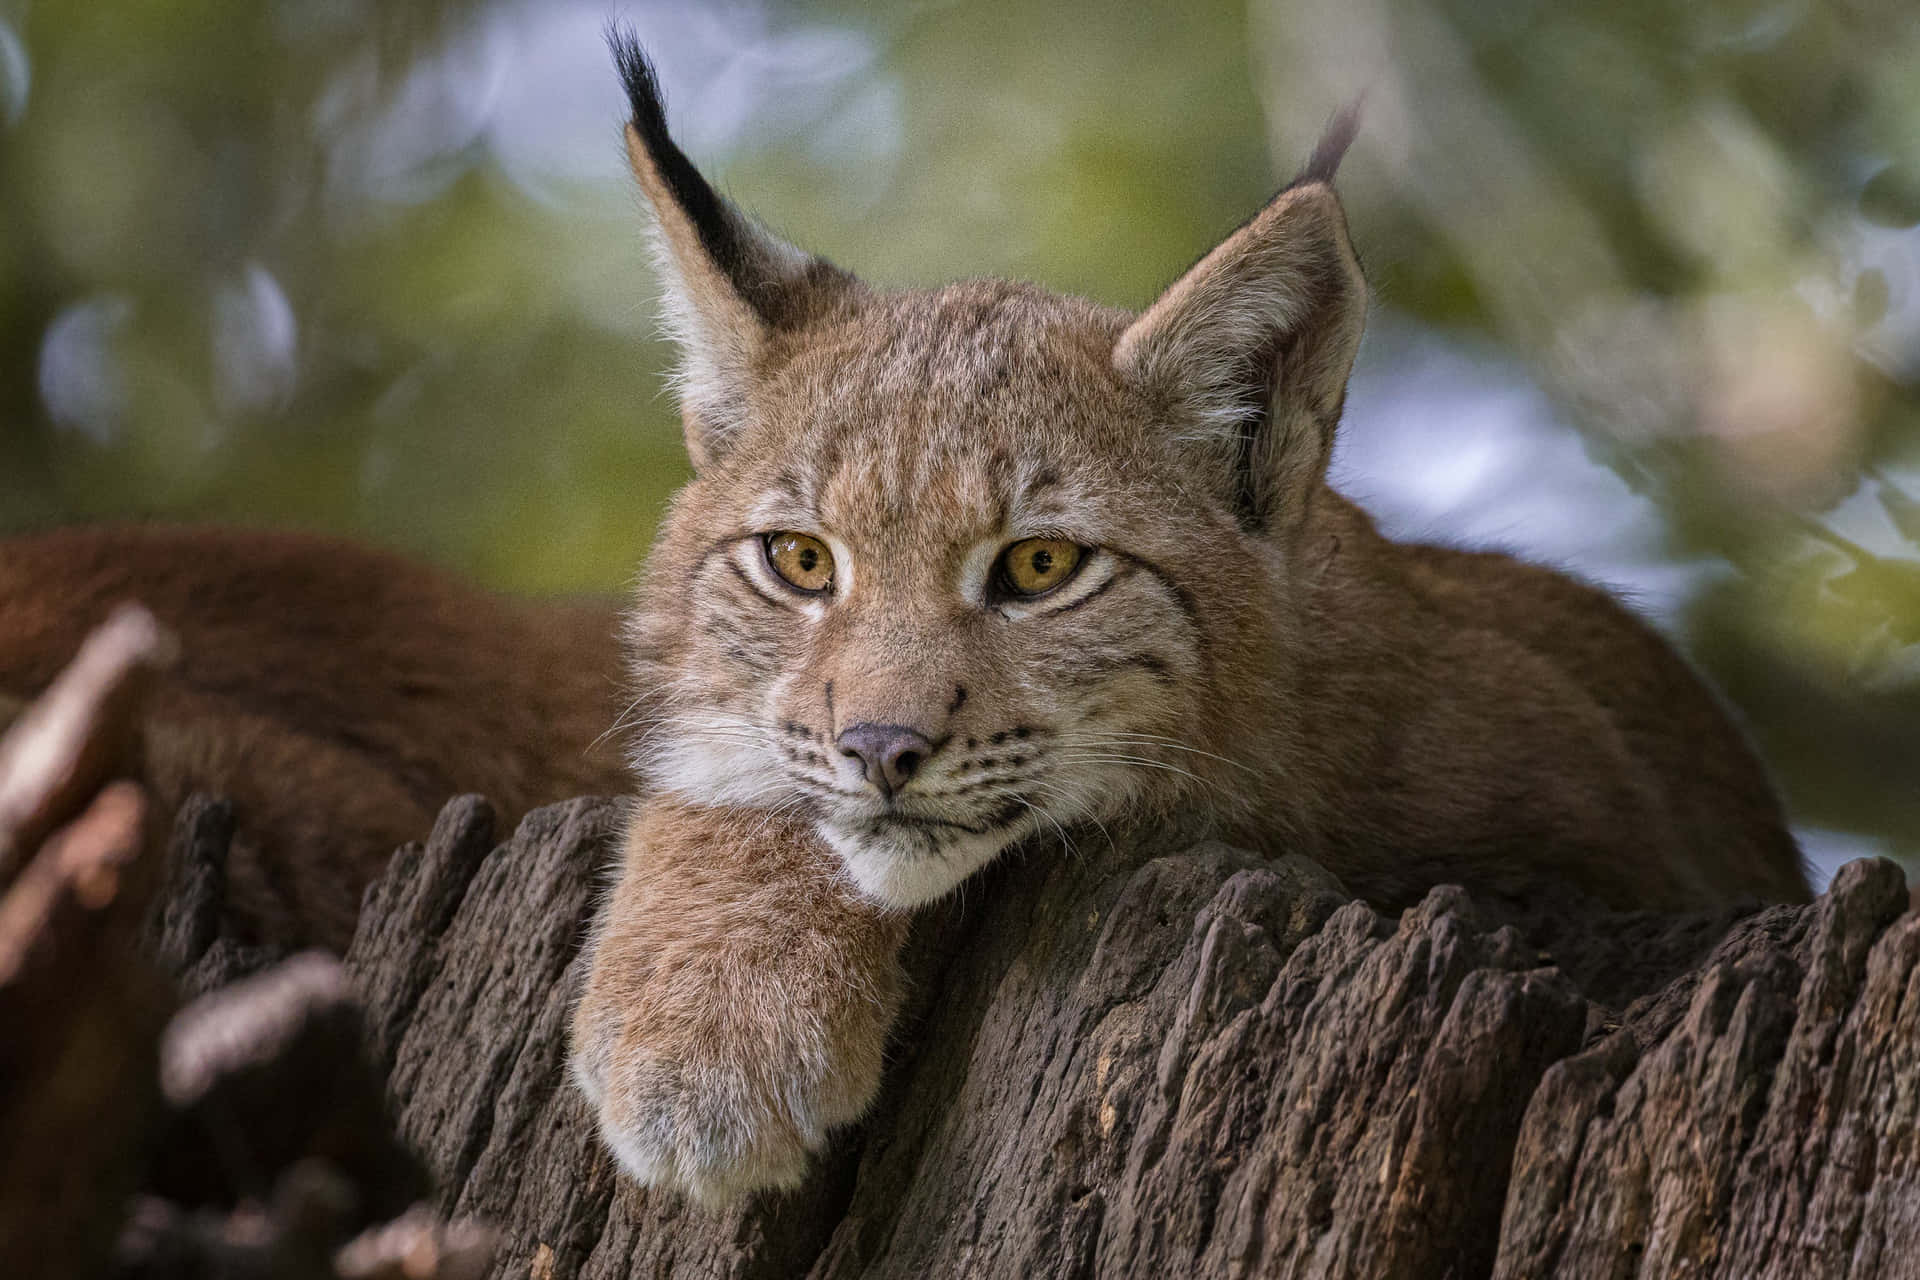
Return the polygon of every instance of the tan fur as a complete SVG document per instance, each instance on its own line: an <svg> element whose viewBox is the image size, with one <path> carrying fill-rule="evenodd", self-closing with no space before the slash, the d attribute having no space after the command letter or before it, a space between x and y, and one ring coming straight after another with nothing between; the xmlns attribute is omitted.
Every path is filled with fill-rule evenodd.
<svg viewBox="0 0 1920 1280"><path fill-rule="evenodd" d="M819 1062L820 1006L893 983L888 912L930 900L1024 837L1192 811L1233 843L1315 856L1380 906L1403 904L1442 880L1500 896L1568 888L1617 907L1682 908L1753 896L1798 902L1809 896L1798 854L1762 769L1711 695L1666 644L1603 593L1505 556L1391 543L1323 478L1365 312L1365 286L1330 179L1339 145L1138 316L1000 280L880 293L772 238L713 196L666 135L654 84L637 50L616 45L636 110L628 150L657 218L673 328L686 348L683 405L697 476L678 496L653 550L628 630L639 709L635 762L650 797L607 909L575 1028L575 1075L598 1108L605 1139L636 1179L714 1200L791 1179L795 1144L865 1104ZM992 593L990 567L1004 547L1040 536L1087 547L1080 574L1049 597L1025 602ZM782 584L763 550L773 531L807 534L832 549L833 590L806 596ZM907 732L918 770L894 793L854 751L851 726ZM808 945L754 950L780 995L763 999L733 951L759 927ZM858 1018L828 1056L865 1065L878 1054L885 1020ZM822 887L830 850L871 905L866 915ZM766 814L766 847L730 815Z"/></svg>
<svg viewBox="0 0 1920 1280"><path fill-rule="evenodd" d="M1377 901L1402 902L1443 874L1482 887L1519 891L1546 878L1577 884L1618 905L1685 907L1752 892L1788 899L1806 894L1797 855L1760 767L1711 697L1665 644L1604 594L1504 556L1393 544L1316 476L1296 531L1246 532L1185 449L1106 359L1129 317L1020 286L989 281L870 299L856 317L807 332L751 396L756 433L682 492L654 553L633 628L638 686L655 721L642 736L641 764L653 784L692 803L809 806L831 826L843 806L859 816L883 809L830 744L840 728L867 720L911 725L945 744L921 777L919 811L936 818L987 818L992 805L935 791L1047 781L1061 797L1056 819L1109 818L1116 793L1145 810L1194 803L1214 811L1230 839L1321 856ZM1041 531L1112 551L1112 585L1077 607L1009 619L960 597L968 555ZM849 590L829 604L781 598L769 579L749 579L757 532L786 526L821 532L843 550ZM1087 768L1101 752L1139 758Z"/></svg>
<svg viewBox="0 0 1920 1280"><path fill-rule="evenodd" d="M584 793L615 794L627 785L615 748L589 749L617 712L615 617L611 605L529 605L493 596L400 557L326 537L153 525L62 530L0 542L0 705L42 689L116 603L137 598L181 639L181 661L156 695L146 751L149 779L167 809L196 789L229 795L237 812L229 891L240 927L261 937L346 947L364 888L400 843L424 838L444 800L461 791L487 794L512 822L528 807Z"/></svg>
<svg viewBox="0 0 1920 1280"><path fill-rule="evenodd" d="M1712 697L1661 639L1602 593L1508 557L1390 543L1323 479L1365 310L1365 289L1326 162L1252 218L1140 316L1002 281L883 293L765 234L715 198L669 141L638 50L622 51L636 118L629 152L656 213L695 479L674 501L627 624L638 803L617 883L600 917L574 1030L574 1073L632 1175L713 1202L796 1178L831 1126L854 1119L871 1099L898 990L904 909L939 896L1018 840L1187 812L1243 846L1314 855L1379 906L1401 905L1439 881L1512 897L1565 886L1618 906L1669 907L1808 895L1798 856L1762 770ZM385 554L293 536L129 527L0 543L0 703L41 687L113 602L139 597L182 634L185 664L157 705L154 772L167 800L204 785L236 796L243 833L235 883L251 919L266 931L343 942L364 881L457 790L482 790L508 810L613 785L614 770L586 748L612 720L608 613L501 602ZM1039 601L993 594L994 558L1023 537L1062 538L1088 548L1078 577ZM916 773L889 799L847 750L854 725L910 730L929 745ZM798 596L769 569L761 539L783 529L821 538L837 562L830 595Z"/></svg>
<svg viewBox="0 0 1920 1280"><path fill-rule="evenodd" d="M805 818L654 803L643 807L629 827L620 879L599 920L589 981L574 1022L574 1076L603 1116L603 1129L624 1166L642 1181L684 1188L705 1202L719 1203L755 1189L796 1184L830 1128L858 1119L879 1085L885 1040L903 994L898 957L908 913L879 908L860 898L820 847Z"/></svg>

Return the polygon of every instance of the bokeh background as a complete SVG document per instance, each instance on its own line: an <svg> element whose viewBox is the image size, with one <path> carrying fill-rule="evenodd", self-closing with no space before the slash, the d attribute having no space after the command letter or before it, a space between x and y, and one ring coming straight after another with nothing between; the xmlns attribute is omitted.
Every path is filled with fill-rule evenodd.
<svg viewBox="0 0 1920 1280"><path fill-rule="evenodd" d="M627 581L683 468L634 196L617 141L622 104L601 37L611 15L634 25L660 62L681 140L734 197L793 238L885 284L1007 273L1115 303L1141 305L1289 176L1334 108L1365 90L1365 127L1341 180L1377 300L1336 465L1339 481L1400 533L1521 550L1622 590L1718 679L1780 775L1805 844L1823 866L1875 851L1920 863L1920 7L1907 0L1206 0L1156 5L1044 0L859 5L792 0L685 4L558 0L0 0L0 532L106 517L221 519L346 531L425 556L507 590L612 590Z"/></svg>

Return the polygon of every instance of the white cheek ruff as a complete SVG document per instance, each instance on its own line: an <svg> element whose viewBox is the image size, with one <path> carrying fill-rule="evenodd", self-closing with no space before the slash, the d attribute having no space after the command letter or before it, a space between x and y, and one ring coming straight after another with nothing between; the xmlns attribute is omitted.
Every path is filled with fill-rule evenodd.
<svg viewBox="0 0 1920 1280"><path fill-rule="evenodd" d="M696 804L765 807L788 797L781 770L769 752L752 747L685 739L665 740L639 764L648 785L662 792Z"/></svg>

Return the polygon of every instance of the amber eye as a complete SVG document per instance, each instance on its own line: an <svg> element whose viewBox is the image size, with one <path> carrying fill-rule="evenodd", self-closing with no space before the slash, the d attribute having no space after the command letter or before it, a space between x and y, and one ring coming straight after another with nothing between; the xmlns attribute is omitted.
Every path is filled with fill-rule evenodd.
<svg viewBox="0 0 1920 1280"><path fill-rule="evenodd" d="M765 535L766 558L773 569L788 583L799 590L811 593L823 592L831 585L834 568L832 554L823 541L805 534L783 531Z"/></svg>
<svg viewBox="0 0 1920 1280"><path fill-rule="evenodd" d="M1067 540L1036 538L1015 543L1002 554L1000 576L1010 594L1028 597L1040 596L1071 578L1082 559L1083 548Z"/></svg>

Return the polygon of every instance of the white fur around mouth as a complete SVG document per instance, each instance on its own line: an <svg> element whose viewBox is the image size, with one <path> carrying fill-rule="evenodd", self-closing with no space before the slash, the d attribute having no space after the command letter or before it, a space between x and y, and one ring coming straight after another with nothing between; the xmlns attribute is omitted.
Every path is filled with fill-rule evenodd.
<svg viewBox="0 0 1920 1280"><path fill-rule="evenodd" d="M892 839L869 818L852 831L830 822L821 823L819 830L863 895L882 904L904 908L916 907L939 899L1030 831L1031 815L1023 815L1006 824L981 831L953 821L907 817L898 821L901 837ZM929 842L921 832L937 833L937 839Z"/></svg>

